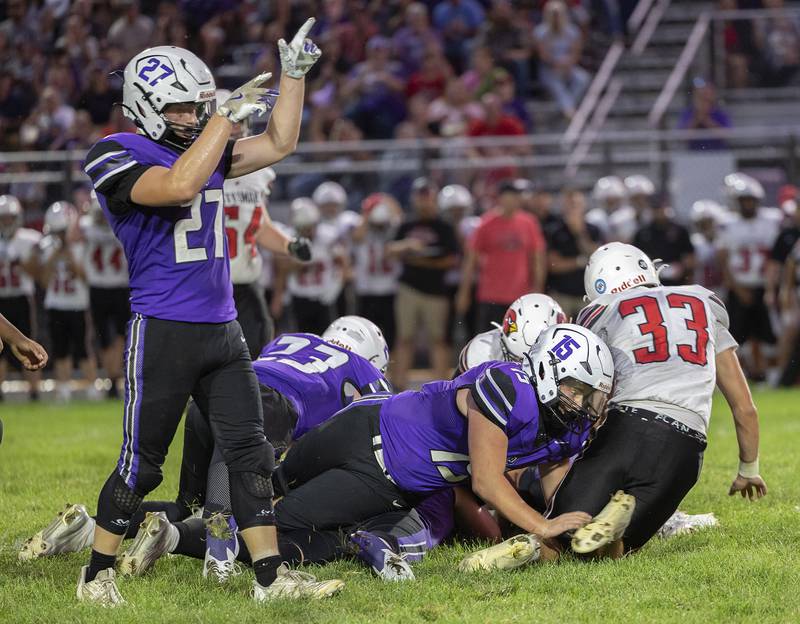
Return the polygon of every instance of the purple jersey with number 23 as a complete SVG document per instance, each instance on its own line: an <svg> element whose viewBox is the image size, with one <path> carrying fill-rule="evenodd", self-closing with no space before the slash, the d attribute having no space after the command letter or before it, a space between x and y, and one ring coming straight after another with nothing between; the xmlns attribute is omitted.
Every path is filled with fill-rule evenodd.
<svg viewBox="0 0 800 624"><path fill-rule="evenodd" d="M148 207L133 203L130 198L130 191L138 177L151 166L171 168L181 154L142 135L130 133L118 133L106 137L94 145L87 155L83 169L91 179L99 201L115 234L123 245L130 271L131 307L133 312L161 319L188 322L221 323L231 321L237 316L233 301L227 244L223 216L223 181L229 165L229 156L227 150L203 188L190 203L180 206Z"/></svg>

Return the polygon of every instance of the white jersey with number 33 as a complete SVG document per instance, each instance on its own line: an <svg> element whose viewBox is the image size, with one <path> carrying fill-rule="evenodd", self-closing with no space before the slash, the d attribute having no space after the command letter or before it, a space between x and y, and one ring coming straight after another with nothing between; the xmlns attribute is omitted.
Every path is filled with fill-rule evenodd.
<svg viewBox="0 0 800 624"><path fill-rule="evenodd" d="M672 287L638 288L621 293L602 295L578 314L577 322L595 332L609 345L614 361L616 376L612 402L657 412L673 418L695 430L705 433L709 424L712 396L716 381L715 355L737 345L728 330L728 315L723 303L710 291L698 285Z"/></svg>
<svg viewBox="0 0 800 624"><path fill-rule="evenodd" d="M267 169L261 169L235 179L225 180L223 188L226 233L230 260L231 277L233 284L248 284L257 281L261 274L263 261L256 245L256 235L265 219L268 199L270 192L269 186L272 176Z"/></svg>

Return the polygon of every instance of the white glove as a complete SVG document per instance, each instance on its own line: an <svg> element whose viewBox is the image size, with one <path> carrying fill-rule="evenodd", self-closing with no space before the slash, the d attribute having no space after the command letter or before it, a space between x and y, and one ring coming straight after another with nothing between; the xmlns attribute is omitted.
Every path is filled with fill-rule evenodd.
<svg viewBox="0 0 800 624"><path fill-rule="evenodd" d="M264 100L269 90L260 86L264 84L271 78L272 74L268 72L260 74L232 92L228 100L218 107L216 112L233 123L238 123L256 113L263 114L268 110L268 104Z"/></svg>
<svg viewBox="0 0 800 624"><path fill-rule="evenodd" d="M321 50L307 36L315 22L315 18L310 18L303 24L288 46L284 39L278 40L278 45L282 69L289 77L297 79L304 77L305 75L321 56Z"/></svg>

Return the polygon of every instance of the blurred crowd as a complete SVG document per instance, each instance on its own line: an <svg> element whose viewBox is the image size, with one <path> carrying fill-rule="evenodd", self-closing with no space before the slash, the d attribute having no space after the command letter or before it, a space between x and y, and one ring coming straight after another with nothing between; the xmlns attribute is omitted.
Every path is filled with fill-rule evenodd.
<svg viewBox="0 0 800 624"><path fill-rule="evenodd" d="M525 179L504 179L490 204L479 205L468 188L456 184L439 188L430 178L415 179L407 206L384 192L368 195L357 212L348 210L347 190L333 180L322 183L310 197L295 198L283 227L288 235L309 237L313 256L309 263L261 252L265 260L259 286L264 289L277 330L320 333L337 316L356 313L371 319L382 328L392 351L390 376L397 388L406 388L412 367L431 367L432 378L447 378L459 348L475 334L502 320L507 305L528 292L544 292L555 298L570 318L584 306L584 269L588 256L605 241L631 242L664 265L659 274L664 285L698 283L718 293L727 303L732 334L742 345L750 378L791 385L798 377L798 269L800 265L800 217L795 186L781 188L778 207L764 207L765 193L758 180L739 172L725 177L726 204L711 199L695 202L688 218L678 219L666 197L644 175L599 178L589 196L571 187L554 196ZM110 310L126 307L126 274L125 258L96 203L89 201L79 208L61 201L46 210L44 234L22 227L21 206L12 196L0 196L0 311L24 327L23 301L35 302L42 342L50 348L61 400L69 399L68 383L75 369L93 383L99 362L117 390L126 310L118 315L122 322L110 322ZM90 383L90 396L99 396L99 384ZM26 373L36 389L37 374Z"/></svg>
<svg viewBox="0 0 800 624"><path fill-rule="evenodd" d="M151 45L175 45L191 49L208 63L222 87L232 88L261 71L279 72L274 42L312 15L319 19L311 34L325 52L322 61L309 77L308 102L305 129L306 141L346 138L391 138L400 133L427 136L518 134L532 131L534 124L528 101L544 91L553 97L566 117L573 113L590 75L582 66L595 64L587 47L590 33L619 37L636 0L490 0L407 1L331 0L316 1L218 0L7 0L0 8L0 149L81 149L90 146L98 136L129 128L115 103L120 100L121 77L115 75L135 53ZM500 99L501 117L487 120L483 98L490 94Z"/></svg>

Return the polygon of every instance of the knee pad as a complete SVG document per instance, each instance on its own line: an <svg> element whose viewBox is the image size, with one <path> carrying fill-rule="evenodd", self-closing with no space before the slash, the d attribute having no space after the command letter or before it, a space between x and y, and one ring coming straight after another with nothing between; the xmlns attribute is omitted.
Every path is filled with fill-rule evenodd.
<svg viewBox="0 0 800 624"><path fill-rule="evenodd" d="M125 534L129 526L131 519L141 504L143 497L128 486L116 470L108 478L99 496L97 511L97 524L104 529L117 535Z"/></svg>
<svg viewBox="0 0 800 624"><path fill-rule="evenodd" d="M260 526L274 526L275 520L272 499L273 492L271 478L267 475L254 472L236 472L230 474L231 504L235 520L240 530Z"/></svg>

